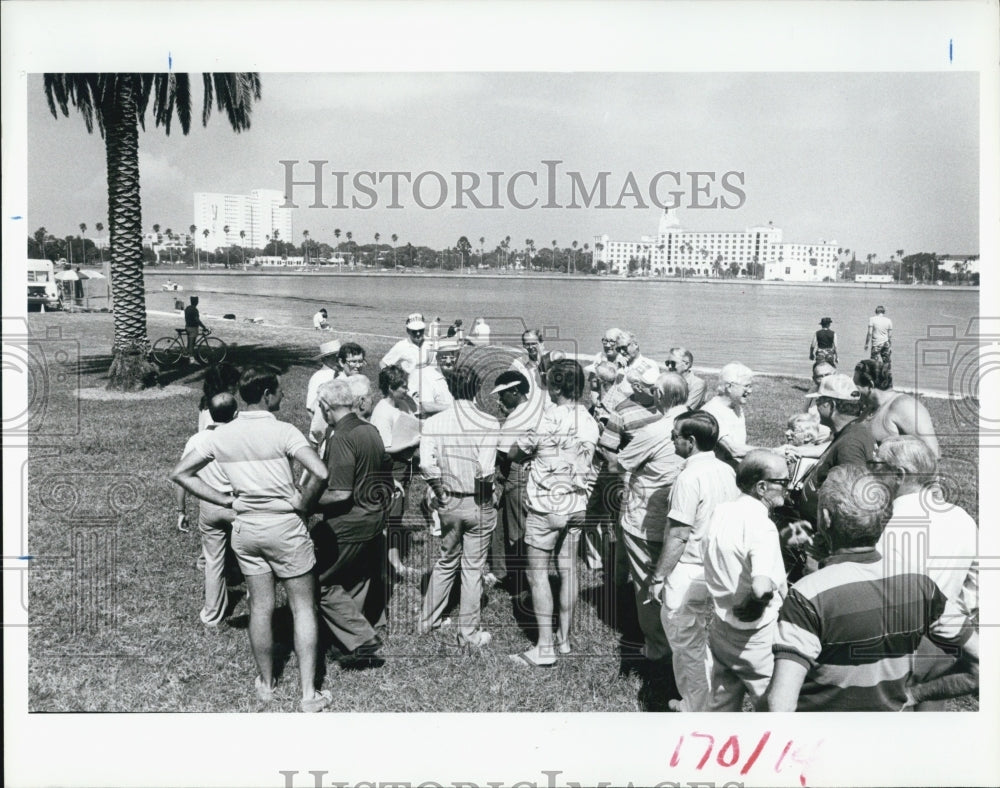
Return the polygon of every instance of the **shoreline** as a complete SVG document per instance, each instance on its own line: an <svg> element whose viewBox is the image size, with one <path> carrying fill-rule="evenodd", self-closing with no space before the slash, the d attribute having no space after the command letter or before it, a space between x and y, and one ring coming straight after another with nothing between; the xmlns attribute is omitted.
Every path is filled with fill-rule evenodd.
<svg viewBox="0 0 1000 788"><path fill-rule="evenodd" d="M472 277L489 280L589 281L645 284L658 283L758 286L773 286L814 288L821 287L891 290L964 291L979 292L980 286L941 285L856 282L852 281L824 282L800 282L773 280L684 277L630 277L577 274L472 272L468 273L446 272L353 271L321 270L312 271L286 270L193 269L186 267L180 270L154 270L144 269L144 276L171 278L177 276L273 276L385 278L468 279Z"/></svg>
<svg viewBox="0 0 1000 788"><path fill-rule="evenodd" d="M308 335L318 340L327 335L335 336L368 337L381 339L398 340L399 336L345 330L333 328L328 331L318 332L313 328L306 326L286 325L268 322L237 321L226 319L219 315L204 314L201 319L211 321L238 329L253 329L286 332L295 332L304 339ZM951 392L928 389L919 391L909 387L894 387L893 390L903 393L933 399L956 401L967 399ZM753 370L755 377L786 379L811 383L811 378L784 373ZM183 313L179 311L167 311L147 309L145 314L159 318L182 318ZM692 368L695 373L717 375L722 368L696 366ZM593 354L586 354L585 360L590 360ZM666 371L664 366L657 362L662 371ZM512 348L505 345L499 347Z"/></svg>

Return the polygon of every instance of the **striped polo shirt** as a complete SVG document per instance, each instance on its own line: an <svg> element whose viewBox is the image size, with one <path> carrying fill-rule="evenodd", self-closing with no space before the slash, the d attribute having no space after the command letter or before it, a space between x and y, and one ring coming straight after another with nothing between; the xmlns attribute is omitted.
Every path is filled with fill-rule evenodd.
<svg viewBox="0 0 1000 788"><path fill-rule="evenodd" d="M231 482L236 498L232 509L238 514L258 512L265 513L291 513L292 509L288 501L296 492L291 463L294 453L309 445L300 431L289 423L280 421L267 410L240 411L235 419L212 430L206 439L191 449L205 458L215 460L223 474Z"/></svg>
<svg viewBox="0 0 1000 788"><path fill-rule="evenodd" d="M646 395L632 394L619 402L610 412L607 424L600 436L598 446L609 451L617 452L624 448L639 429L660 420L662 415L652 398Z"/></svg>
<svg viewBox="0 0 1000 788"><path fill-rule="evenodd" d="M944 616L948 600L933 581L923 574L895 572L875 549L866 552L838 554L826 559L819 570L795 583L781 608L773 650L776 659L793 659L808 669L798 700L797 711L898 711L905 702L905 686L913 668L913 656L923 636L928 636L951 651L966 641L973 629L961 625L952 615Z"/></svg>

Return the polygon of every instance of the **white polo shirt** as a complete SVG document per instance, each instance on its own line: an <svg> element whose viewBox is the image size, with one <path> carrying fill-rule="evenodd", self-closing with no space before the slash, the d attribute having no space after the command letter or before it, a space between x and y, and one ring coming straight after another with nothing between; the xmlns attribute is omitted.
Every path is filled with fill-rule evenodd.
<svg viewBox="0 0 1000 788"><path fill-rule="evenodd" d="M724 622L737 629L758 629L776 620L783 599L787 594L786 577L777 529L763 503L749 495L741 494L736 500L720 503L715 507L702 540L702 549L705 581L712 598L715 612ZM766 576L774 583L778 590L759 619L752 622L740 621L733 612L733 608L747 600L751 593L751 581L754 576Z"/></svg>
<svg viewBox="0 0 1000 788"><path fill-rule="evenodd" d="M735 500L740 494L735 482L735 471L728 464L718 460L712 452L699 452L686 459L685 466L673 484L670 500L669 518L690 527L691 531L680 559L680 563L702 564L701 541L705 533L709 519L719 503Z"/></svg>

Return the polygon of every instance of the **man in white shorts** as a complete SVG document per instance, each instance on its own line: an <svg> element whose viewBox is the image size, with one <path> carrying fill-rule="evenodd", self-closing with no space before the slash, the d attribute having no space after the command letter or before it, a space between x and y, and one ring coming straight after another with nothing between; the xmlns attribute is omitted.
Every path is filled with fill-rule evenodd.
<svg viewBox="0 0 1000 788"><path fill-rule="evenodd" d="M232 546L247 582L250 607L249 636L259 673L254 682L259 700L270 701L274 694L272 617L274 609L274 576L283 581L293 615L295 650L298 658L302 695L300 705L301 711L316 712L331 704L332 694L316 690L317 628L313 545L303 520L308 507L294 485L290 460L298 460L312 475L326 481L328 469L297 428L275 418L283 396L277 374L263 368L247 367L240 379L240 395L246 405L235 420L212 431L208 439L193 448L173 471L170 479L198 498L235 511ZM198 478L196 473L214 460L232 485L233 494L218 493Z"/></svg>

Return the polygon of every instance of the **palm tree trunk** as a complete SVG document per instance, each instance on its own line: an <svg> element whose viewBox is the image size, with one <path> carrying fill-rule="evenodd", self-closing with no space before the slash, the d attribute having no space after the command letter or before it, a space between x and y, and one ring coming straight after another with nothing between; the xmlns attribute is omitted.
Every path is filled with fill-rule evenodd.
<svg viewBox="0 0 1000 788"><path fill-rule="evenodd" d="M115 107L106 127L106 148L109 203L109 230L112 252L110 265L114 322L113 358L109 372L109 388L124 390L142 389L148 382L153 368L147 359L150 348L147 334L142 263L141 205L139 191L138 139L136 107L131 79L119 77L116 81Z"/></svg>

